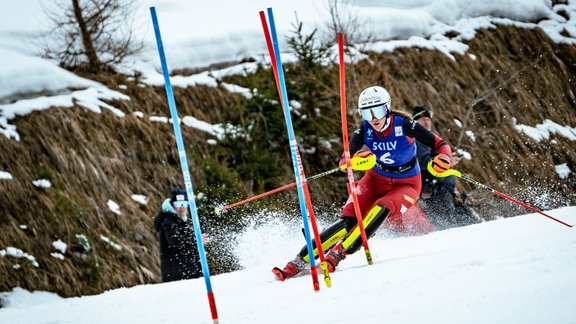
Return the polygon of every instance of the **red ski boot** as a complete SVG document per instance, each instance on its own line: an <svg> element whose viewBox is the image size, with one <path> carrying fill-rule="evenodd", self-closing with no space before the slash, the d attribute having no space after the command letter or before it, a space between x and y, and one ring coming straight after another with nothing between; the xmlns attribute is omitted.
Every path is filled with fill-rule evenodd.
<svg viewBox="0 0 576 324"><path fill-rule="evenodd" d="M304 270L306 268L306 264L298 255L295 259L287 263L283 270L276 267L272 269L272 271L276 277L277 280L282 281L286 279L294 277Z"/></svg>
<svg viewBox="0 0 576 324"><path fill-rule="evenodd" d="M329 251L325 258L329 272L331 273L335 271L335 269L339 263L340 262L345 259L347 255L341 244L338 244Z"/></svg>

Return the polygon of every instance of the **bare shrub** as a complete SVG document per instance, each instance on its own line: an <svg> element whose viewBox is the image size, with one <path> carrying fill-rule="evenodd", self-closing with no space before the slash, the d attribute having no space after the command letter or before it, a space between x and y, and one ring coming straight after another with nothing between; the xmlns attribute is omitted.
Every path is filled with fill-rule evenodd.
<svg viewBox="0 0 576 324"><path fill-rule="evenodd" d="M345 42L349 44L367 43L376 39L366 28L362 28L362 26L367 26L371 22L360 21L360 16L357 11L357 7L354 6L355 2L354 0L346 0L342 1L336 0L329 0L327 5L328 7L329 18L327 22L327 27L329 38L335 40L338 33L342 33L345 38Z"/></svg>
<svg viewBox="0 0 576 324"><path fill-rule="evenodd" d="M132 16L133 0L56 0L52 5L44 7L44 11L51 23L52 29L45 37L44 56L58 60L63 67L71 69L80 67L91 73L109 69L112 64L118 63L128 56L136 53L143 48L142 42L137 40L132 32L133 22Z"/></svg>

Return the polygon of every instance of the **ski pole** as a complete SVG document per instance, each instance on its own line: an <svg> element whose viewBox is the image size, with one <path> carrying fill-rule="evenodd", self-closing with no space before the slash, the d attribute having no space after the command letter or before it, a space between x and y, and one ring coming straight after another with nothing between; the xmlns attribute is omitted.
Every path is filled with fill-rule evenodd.
<svg viewBox="0 0 576 324"><path fill-rule="evenodd" d="M221 207L216 207L214 212L218 215L222 215L220 213L229 209L240 205L272 194L278 192L291 188L297 185L295 181L293 183L268 191L232 204ZM367 158L363 158L358 156L351 159L351 163L353 170L365 171L373 167L376 161L374 155ZM307 181L314 180L347 168L347 165L342 165L342 166L323 172L307 178Z"/></svg>
<svg viewBox="0 0 576 324"><path fill-rule="evenodd" d="M367 261L370 266L373 263L362 219L362 216L357 195L357 187L354 178L350 160L350 153L349 149L346 110L346 101L345 78L345 69L343 37L342 33L338 33L339 61L340 92L341 110L341 117L344 152L344 158L348 167L347 169L348 183L348 190L353 200L354 208L358 224Z"/></svg>
<svg viewBox="0 0 576 324"><path fill-rule="evenodd" d="M210 309L214 324L218 324L218 315L210 278L210 273L202 238L202 234L199 222L197 207L195 201L195 196L192 184L192 179L190 173L180 127L179 119L170 79L163 46L155 7L150 7L150 11L152 19L158 49L164 78L166 91L171 115L173 122L173 127L176 139L178 154L180 158L180 163L189 203L189 207L193 224L202 270L205 282Z"/></svg>
<svg viewBox="0 0 576 324"><path fill-rule="evenodd" d="M317 245L325 281L327 286L331 287L331 281L324 257L316 224L316 221L309 194L308 188L299 152L291 117L288 97L286 87L278 42L272 8L267 9L270 28L269 33L265 18L264 11L259 12L266 39L268 49L271 61L275 61L275 66L273 63L273 70L280 98L280 102L286 124L295 177L298 191L298 195L303 223L308 252L310 256L310 273L312 278L314 291L320 291L320 286L318 280L318 272L316 268L309 228L308 219L309 217L315 237Z"/></svg>
<svg viewBox="0 0 576 324"><path fill-rule="evenodd" d="M492 193L515 203L523 207L546 217L566 226L570 227L574 227L574 225L568 224L535 208L519 201L494 189L471 178L454 169L450 169L444 172L440 173L433 169L432 165L432 161L430 161L427 166L428 171L433 175L437 177L445 177L453 175L488 191Z"/></svg>

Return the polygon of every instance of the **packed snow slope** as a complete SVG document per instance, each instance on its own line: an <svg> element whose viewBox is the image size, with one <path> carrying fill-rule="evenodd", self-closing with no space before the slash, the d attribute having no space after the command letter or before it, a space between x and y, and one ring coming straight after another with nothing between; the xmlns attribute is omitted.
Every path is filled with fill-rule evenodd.
<svg viewBox="0 0 576 324"><path fill-rule="evenodd" d="M283 224L272 220L266 224L251 228L240 236L238 255L246 266L245 270L211 277L221 323L555 323L576 323L574 312L576 284L574 273L576 266L576 229L567 227L536 214L531 214L433 233L419 237L395 237L383 232L369 242L375 263L368 266L362 250L346 259L332 276L333 286L327 289L322 281L320 292L315 293L309 275L282 282L274 281L270 269L275 265L282 265L297 252L303 239L296 234L298 224ZM204 280L199 279L163 284L154 284L114 290L96 296L64 299L36 292L32 294L18 288L8 295L8 307L0 310L0 323L212 323ZM548 213L571 224L576 223L576 207L566 207Z"/></svg>

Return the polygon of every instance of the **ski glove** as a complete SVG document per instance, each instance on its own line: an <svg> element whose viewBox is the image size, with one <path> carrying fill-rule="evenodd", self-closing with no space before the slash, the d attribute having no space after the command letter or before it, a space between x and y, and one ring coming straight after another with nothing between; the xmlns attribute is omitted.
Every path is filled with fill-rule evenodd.
<svg viewBox="0 0 576 324"><path fill-rule="evenodd" d="M352 156L355 157L367 158L369 157L373 154L369 151L360 151L356 153Z"/></svg>
<svg viewBox="0 0 576 324"><path fill-rule="evenodd" d="M364 171L368 169L363 167L356 165L353 163L356 162L356 163L365 161L365 163L370 163L369 159L372 155L373 154L369 151L359 151L353 155L351 159L358 158L357 161L352 161L352 166L353 170L360 170ZM341 167L341 171L346 172L346 168L342 168L346 163L344 156L344 154L343 153L339 162L339 167ZM373 160L371 164L369 167L370 168L374 165Z"/></svg>
<svg viewBox="0 0 576 324"><path fill-rule="evenodd" d="M345 167L346 163L344 156L344 154L342 154L341 157L340 162L339 160L338 166L339 166L341 171L345 173L347 172Z"/></svg>
<svg viewBox="0 0 576 324"><path fill-rule="evenodd" d="M445 172L451 168L451 164L450 159L446 154L440 153L433 158L432 163L432 167L436 172L441 173Z"/></svg>

